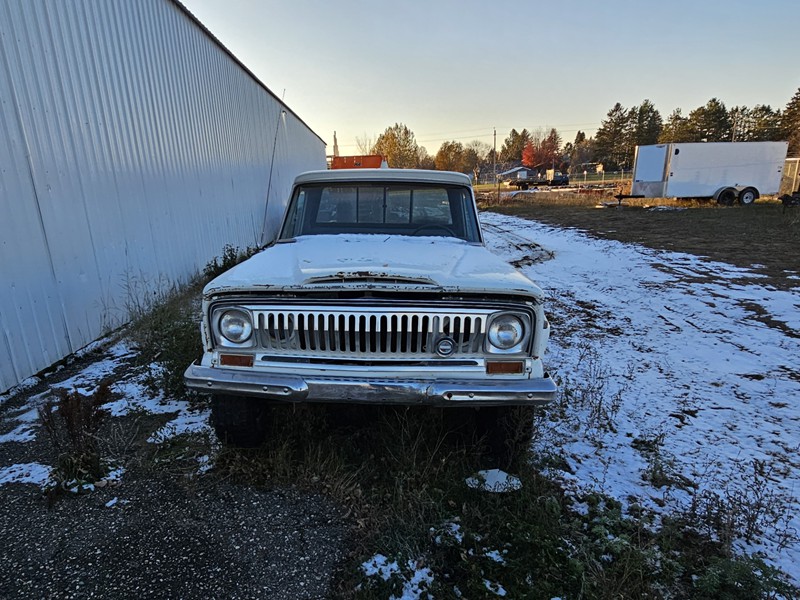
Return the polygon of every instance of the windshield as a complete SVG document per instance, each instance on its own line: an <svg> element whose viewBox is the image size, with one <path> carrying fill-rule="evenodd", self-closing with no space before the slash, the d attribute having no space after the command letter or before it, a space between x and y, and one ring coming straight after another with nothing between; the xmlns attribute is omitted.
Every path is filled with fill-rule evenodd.
<svg viewBox="0 0 800 600"><path fill-rule="evenodd" d="M468 187L442 185L367 183L350 184L338 182L334 184L311 184L297 187L290 202L280 239L289 239L302 235L336 234L347 233L437 236L454 237L471 242L480 242L479 230L471 194Z"/></svg>

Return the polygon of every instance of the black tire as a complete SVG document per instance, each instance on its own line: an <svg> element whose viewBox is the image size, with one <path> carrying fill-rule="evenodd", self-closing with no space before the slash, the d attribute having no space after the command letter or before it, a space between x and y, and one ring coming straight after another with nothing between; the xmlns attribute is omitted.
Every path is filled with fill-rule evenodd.
<svg viewBox="0 0 800 600"><path fill-rule="evenodd" d="M737 194L735 188L724 188L718 192L716 196L718 204L726 206L732 206L736 199Z"/></svg>
<svg viewBox="0 0 800 600"><path fill-rule="evenodd" d="M758 190L752 187L747 187L739 192L738 198L740 203L745 206L753 204L759 197L759 193Z"/></svg>
<svg viewBox="0 0 800 600"><path fill-rule="evenodd" d="M269 424L272 408L265 401L261 399L228 395L211 395L211 424L221 442L225 445L243 448L254 448L259 446L264 442Z"/></svg>
<svg viewBox="0 0 800 600"><path fill-rule="evenodd" d="M502 406L481 408L477 416L478 422L478 430L484 437L488 447L489 455L499 468L508 468L526 453L530 448L534 427L534 416L535 408L531 406Z"/></svg>
<svg viewBox="0 0 800 600"><path fill-rule="evenodd" d="M443 428L447 437L460 445L468 447L474 447L479 440L481 435L478 431L477 425L479 410L473 407L446 407L441 409L441 419Z"/></svg>

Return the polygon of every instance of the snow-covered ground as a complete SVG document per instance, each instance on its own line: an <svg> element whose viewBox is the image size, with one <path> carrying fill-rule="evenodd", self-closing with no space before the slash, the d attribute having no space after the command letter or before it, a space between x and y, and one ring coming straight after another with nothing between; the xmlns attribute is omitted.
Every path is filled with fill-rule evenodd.
<svg viewBox="0 0 800 600"><path fill-rule="evenodd" d="M536 450L554 449L566 459L568 467L554 474L574 490L600 490L630 506L633 501L659 512L689 509L694 498L698 512L721 504L739 509L745 528L766 530L760 540L737 540L737 547L748 552L763 550L785 571L800 580L800 500L800 288L782 292L765 284L758 273L682 253L659 251L613 241L595 239L576 230L566 230L487 212L482 216L489 248L515 262L548 293L547 310L554 324L547 362L565 391L559 419L544 422ZM545 249L537 263L524 258L538 245Z"/></svg>
<svg viewBox="0 0 800 600"><path fill-rule="evenodd" d="M171 414L172 418L163 426L150 435L148 442L161 443L172 437L186 433L210 433L211 429L208 423L209 410L194 410L186 400L168 400L160 395L153 396L144 385L144 375L140 373L124 375L118 374L111 379L111 391L116 398L102 407L113 417L120 417L132 413ZM51 385L47 391L30 396L22 407L7 412L4 419L12 424L9 433L0 435L0 445L10 442L32 442L41 431L38 409L55 396L55 389L79 392L84 395L92 395L101 383L121 368L125 360L130 358L136 353L124 339L112 345L103 352L103 358L87 366L71 377ZM0 464L0 485L11 483L29 483L44 487L51 484L52 467L33 462L7 465ZM30 386L30 384L10 390L0 397L0 406L15 392ZM118 479L124 471L117 469L106 476L106 480ZM203 457L199 469L206 472L210 467L209 457ZM98 342L90 345L92 350L102 348L103 344ZM79 357L87 353L85 351L77 353Z"/></svg>
<svg viewBox="0 0 800 600"><path fill-rule="evenodd" d="M800 580L800 500L800 287L784 292L768 286L758 273L686 254L647 249L488 212L483 215L488 247L518 266L545 289L553 331L546 361L563 389L562 401L551 409L554 418L542 422L536 451L562 454L566 467L552 473L574 491L600 490L629 506L635 502L658 513L688 510L694 500L697 514L724 505L740 507L743 526L765 533L736 543L743 552L765 551L781 569ZM118 399L107 407L114 417L133 411L174 414L173 420L150 437L156 443L183 432L208 431L207 414L190 411L189 403L149 398L139 377L117 377L113 386ZM40 430L37 409L49 396L47 392L31 397L26 405L4 415L11 424L0 438L0 444L31 442ZM89 393L134 351L123 341L106 352L106 357L58 386ZM46 485L52 467L35 463L0 465L0 483L17 482ZM377 561L364 567L382 575L394 566ZM201 457L200 471L208 469L213 457ZM427 572L408 586L423 588Z"/></svg>

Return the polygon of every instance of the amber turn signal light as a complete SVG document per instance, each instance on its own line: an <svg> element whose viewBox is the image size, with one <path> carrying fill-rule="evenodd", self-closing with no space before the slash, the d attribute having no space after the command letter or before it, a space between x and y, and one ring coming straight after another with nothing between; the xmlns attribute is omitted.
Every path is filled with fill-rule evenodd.
<svg viewBox="0 0 800 600"><path fill-rule="evenodd" d="M219 357L220 361L220 365L225 366L252 367L254 363L254 355L228 354L220 354Z"/></svg>
<svg viewBox="0 0 800 600"><path fill-rule="evenodd" d="M524 370L524 361L486 361L486 373L490 375L495 374L521 374Z"/></svg>

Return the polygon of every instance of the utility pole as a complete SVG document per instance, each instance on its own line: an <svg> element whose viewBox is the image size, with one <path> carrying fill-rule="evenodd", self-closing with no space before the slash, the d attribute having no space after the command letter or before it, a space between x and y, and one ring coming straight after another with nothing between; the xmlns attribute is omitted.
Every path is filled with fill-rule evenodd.
<svg viewBox="0 0 800 600"><path fill-rule="evenodd" d="M494 182L497 187L497 200L499 203L499 183L497 182L496 163L497 156L496 153L496 126L493 130L493 172Z"/></svg>

